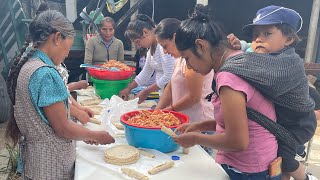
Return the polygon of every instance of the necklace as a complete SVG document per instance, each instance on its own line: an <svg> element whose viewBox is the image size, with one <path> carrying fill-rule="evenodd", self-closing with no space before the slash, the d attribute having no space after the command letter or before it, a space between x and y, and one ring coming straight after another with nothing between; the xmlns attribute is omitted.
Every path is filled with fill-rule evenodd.
<svg viewBox="0 0 320 180"><path fill-rule="evenodd" d="M221 67L221 63L225 55L228 51L230 49L227 49L227 51L226 49L221 57L220 61L220 65Z"/></svg>

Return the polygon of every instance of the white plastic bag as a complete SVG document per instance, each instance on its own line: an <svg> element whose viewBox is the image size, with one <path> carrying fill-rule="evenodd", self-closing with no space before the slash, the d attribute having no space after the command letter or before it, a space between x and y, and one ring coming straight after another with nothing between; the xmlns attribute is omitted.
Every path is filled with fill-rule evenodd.
<svg viewBox="0 0 320 180"><path fill-rule="evenodd" d="M120 123L120 117L125 113L139 109L138 108L138 98L132 99L134 100L125 101L121 98L119 96L113 95L110 100L109 105L110 109L104 113L102 114L102 118L105 124L109 125L116 135L117 134L123 134L124 132L123 130L119 130L111 123Z"/></svg>

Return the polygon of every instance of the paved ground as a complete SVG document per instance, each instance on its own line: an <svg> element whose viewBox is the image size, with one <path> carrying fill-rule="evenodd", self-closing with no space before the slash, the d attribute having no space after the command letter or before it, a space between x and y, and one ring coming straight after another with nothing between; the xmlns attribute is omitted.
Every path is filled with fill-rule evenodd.
<svg viewBox="0 0 320 180"><path fill-rule="evenodd" d="M317 131L313 139L311 147L310 156L306 164L307 166L307 171L311 173L317 177L319 180L320 178L320 125L319 123L317 130ZM7 155L7 152L5 148L5 141L4 136L5 128L7 123L4 123L0 124L0 155ZM4 168L7 164L8 159L0 156L0 170L3 166ZM0 173L0 180L4 180L7 179L7 175L2 173ZM19 179L21 178L11 178L15 180Z"/></svg>

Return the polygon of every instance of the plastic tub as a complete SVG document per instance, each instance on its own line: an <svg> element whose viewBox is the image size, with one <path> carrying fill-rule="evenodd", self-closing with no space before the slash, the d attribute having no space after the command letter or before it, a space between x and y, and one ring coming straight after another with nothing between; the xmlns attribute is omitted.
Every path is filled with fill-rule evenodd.
<svg viewBox="0 0 320 180"><path fill-rule="evenodd" d="M127 87L130 82L131 82L133 78L132 77L128 79L124 80L113 80L115 81L109 80L101 80L91 77L91 80L95 89L96 94L100 96L102 100L103 99L108 98L110 99L112 95L118 95L121 90Z"/></svg>
<svg viewBox="0 0 320 180"><path fill-rule="evenodd" d="M165 153L171 152L177 150L179 146L171 139L168 135L161 131L161 127L141 127L134 125L130 125L127 121L129 118L139 113L139 111L133 111L124 114L120 117L121 121L121 122L125 127L125 133L126 139L129 145L136 147L155 149ZM179 119L182 124L190 122L189 121L189 117L181 113L172 111L163 110L163 112L169 112L171 113ZM174 130L177 126L176 126L169 127ZM154 110L149 110L152 111Z"/></svg>
<svg viewBox="0 0 320 180"><path fill-rule="evenodd" d="M135 71L135 68L133 67L129 67L132 69L128 71L113 71L105 70L94 68L86 68L89 74L93 77L100 80L124 80L128 79L132 76ZM99 66L101 66L101 64L96 65Z"/></svg>

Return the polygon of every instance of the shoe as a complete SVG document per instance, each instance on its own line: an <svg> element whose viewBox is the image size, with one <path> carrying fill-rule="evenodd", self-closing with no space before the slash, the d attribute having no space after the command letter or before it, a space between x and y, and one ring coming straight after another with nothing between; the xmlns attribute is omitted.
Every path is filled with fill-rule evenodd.
<svg viewBox="0 0 320 180"><path fill-rule="evenodd" d="M306 174L308 179L306 180L317 180L319 179L311 174L308 173Z"/></svg>
<svg viewBox="0 0 320 180"><path fill-rule="evenodd" d="M296 160L300 162L304 162L305 159L299 155L296 155L295 157L295 161Z"/></svg>
<svg viewBox="0 0 320 180"><path fill-rule="evenodd" d="M304 150L302 154L298 154L300 157L305 158L306 154L306 152Z"/></svg>

